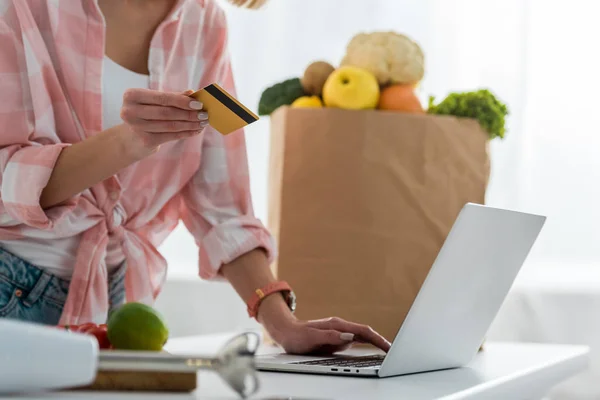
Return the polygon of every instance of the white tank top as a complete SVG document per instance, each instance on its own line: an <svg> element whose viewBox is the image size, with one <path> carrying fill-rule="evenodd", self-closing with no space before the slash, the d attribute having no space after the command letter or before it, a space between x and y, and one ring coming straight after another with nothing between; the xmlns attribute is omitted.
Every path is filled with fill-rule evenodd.
<svg viewBox="0 0 600 400"><path fill-rule="evenodd" d="M19 257L61 278L70 278L75 264L75 256L80 240L79 236L60 239L35 239L3 241L2 247ZM105 56L103 61L102 90L103 124L103 129L107 129L122 123L120 113L124 92L129 88L149 88L149 77L126 69ZM120 243L109 237L106 261L109 273L121 265L125 258ZM115 219L123 220L121 215L115 215ZM120 206L116 206L115 213L119 214Z"/></svg>
<svg viewBox="0 0 600 400"><path fill-rule="evenodd" d="M103 130L107 129L123 123L120 114L125 91L130 88L149 88L149 76L134 72L123 67L105 56L103 64L103 94L102 98L103 114ZM125 258L120 244L109 236L106 261L109 272L113 269L121 265ZM120 207L117 205L116 213L119 213ZM115 215L115 219L122 217L119 215Z"/></svg>

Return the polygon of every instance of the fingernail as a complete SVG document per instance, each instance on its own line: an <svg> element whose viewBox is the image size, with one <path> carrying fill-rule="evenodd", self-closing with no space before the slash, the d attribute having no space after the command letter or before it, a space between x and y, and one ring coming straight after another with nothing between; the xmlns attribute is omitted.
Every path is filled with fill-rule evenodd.
<svg viewBox="0 0 600 400"><path fill-rule="evenodd" d="M340 339L346 341L353 341L355 335L351 333L341 333L340 335Z"/></svg>
<svg viewBox="0 0 600 400"><path fill-rule="evenodd" d="M197 101L191 101L189 105L191 109L200 110L203 108L203 104L201 102Z"/></svg>
<svg viewBox="0 0 600 400"><path fill-rule="evenodd" d="M207 126L209 123L209 121L207 120L203 120L200 122L200 126L203 127Z"/></svg>
<svg viewBox="0 0 600 400"><path fill-rule="evenodd" d="M205 112L198 112L197 116L199 120L204 120L208 119L208 114Z"/></svg>

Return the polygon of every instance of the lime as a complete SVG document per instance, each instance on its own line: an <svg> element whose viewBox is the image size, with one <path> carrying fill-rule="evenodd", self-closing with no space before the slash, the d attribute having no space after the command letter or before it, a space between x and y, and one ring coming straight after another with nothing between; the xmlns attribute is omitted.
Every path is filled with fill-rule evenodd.
<svg viewBox="0 0 600 400"><path fill-rule="evenodd" d="M123 305L110 314L107 324L107 332L108 338L114 349L130 350L157 351L163 350L162 349L168 338L169 332L164 319L156 310L149 306L141 303L131 302Z"/></svg>

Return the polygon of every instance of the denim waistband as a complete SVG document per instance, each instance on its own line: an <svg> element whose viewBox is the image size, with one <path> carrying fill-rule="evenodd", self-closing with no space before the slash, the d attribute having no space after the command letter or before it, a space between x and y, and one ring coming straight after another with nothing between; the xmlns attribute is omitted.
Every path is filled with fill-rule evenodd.
<svg viewBox="0 0 600 400"><path fill-rule="evenodd" d="M28 262L0 247L0 285L2 280L12 284L23 291L24 296L21 300L26 305L32 305L43 295L46 300L52 301L61 307L65 303L69 290L70 280L66 279L60 278ZM125 273L125 262L122 267L118 268L109 278L109 291L117 290L115 283L120 281Z"/></svg>
<svg viewBox="0 0 600 400"><path fill-rule="evenodd" d="M67 295L70 282L55 276L9 252L0 247L0 280L5 280L14 285L25 292L22 301L25 305L31 305L35 303L43 293L48 300L53 301L60 305L64 304Z"/></svg>

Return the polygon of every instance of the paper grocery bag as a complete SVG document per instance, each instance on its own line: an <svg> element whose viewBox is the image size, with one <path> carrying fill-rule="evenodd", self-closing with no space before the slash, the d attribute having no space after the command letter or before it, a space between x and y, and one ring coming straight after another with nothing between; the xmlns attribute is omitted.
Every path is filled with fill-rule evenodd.
<svg viewBox="0 0 600 400"><path fill-rule="evenodd" d="M398 112L373 110L358 111L326 108L315 109L282 107L271 115L271 138L268 224L278 242L279 254L273 268L278 278L288 281L298 295L297 316L303 320L336 316L355 322L369 325L389 340L393 340L459 212L466 202L483 204L490 172L487 136L476 121L445 116L406 114Z"/></svg>

